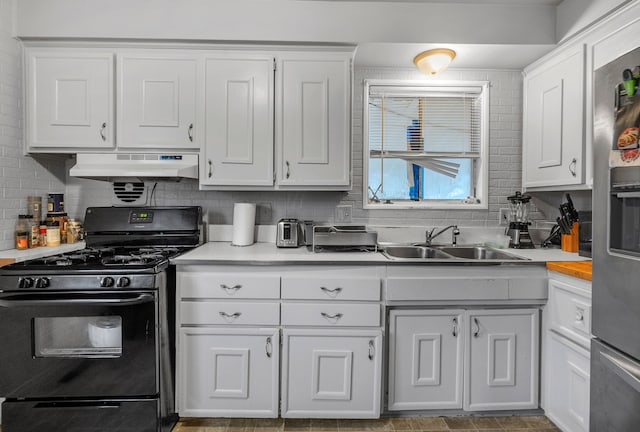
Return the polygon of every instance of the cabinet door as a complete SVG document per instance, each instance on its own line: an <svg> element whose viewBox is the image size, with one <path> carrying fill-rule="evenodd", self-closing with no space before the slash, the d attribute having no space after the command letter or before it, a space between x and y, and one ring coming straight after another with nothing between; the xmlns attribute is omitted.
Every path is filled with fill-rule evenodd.
<svg viewBox="0 0 640 432"><path fill-rule="evenodd" d="M195 417L278 417L279 333L276 328L249 328L239 329L217 328L181 328L178 344L179 355L178 364L178 408L180 416Z"/></svg>
<svg viewBox="0 0 640 432"><path fill-rule="evenodd" d="M274 58L262 55L249 55L239 58L207 58L205 62L205 109L206 121L205 154L201 161L200 184L205 185L250 186L272 186L274 181L273 174L273 104Z"/></svg>
<svg viewBox="0 0 640 432"><path fill-rule="evenodd" d="M524 84L525 90L523 149L523 169L524 185L528 187L577 185L584 183L585 148L584 107L584 88L585 66L584 45L564 54L556 63L543 66L526 77Z"/></svg>
<svg viewBox="0 0 640 432"><path fill-rule="evenodd" d="M196 127L196 96L197 62L196 58L176 57L173 53L163 57L153 57L149 55L122 54L118 56L118 122L117 135L119 148L187 149L199 149L199 131Z"/></svg>
<svg viewBox="0 0 640 432"><path fill-rule="evenodd" d="M391 310L389 320L389 395L388 406L389 410L462 409L463 347L462 318L465 311L459 310Z"/></svg>
<svg viewBox="0 0 640 432"><path fill-rule="evenodd" d="M546 332L545 375L543 379L543 390L545 394L545 414L565 432L587 432L589 428L590 374L590 358L589 351L552 331Z"/></svg>
<svg viewBox="0 0 640 432"><path fill-rule="evenodd" d="M378 418L380 413L381 359L382 358L381 331L377 329L369 331L343 330L311 330L283 329L283 344L282 417L323 418Z"/></svg>
<svg viewBox="0 0 640 432"><path fill-rule="evenodd" d="M114 144L113 98L113 54L109 53L60 50L26 50L26 140L29 151L50 151L57 148L62 149L86 150L112 148Z"/></svg>
<svg viewBox="0 0 640 432"><path fill-rule="evenodd" d="M276 130L279 156L278 161L278 184L283 187L314 186L338 189L348 188L350 181L350 110L351 92L350 55L345 54L313 53L292 53L281 56L278 66L278 79L279 87L276 103L278 116Z"/></svg>
<svg viewBox="0 0 640 432"><path fill-rule="evenodd" d="M538 321L539 311L536 309L506 310L480 310L467 312L466 327L468 338L465 360L465 386L464 409L474 411L495 410L532 409L538 408L538 396L539 332Z"/></svg>

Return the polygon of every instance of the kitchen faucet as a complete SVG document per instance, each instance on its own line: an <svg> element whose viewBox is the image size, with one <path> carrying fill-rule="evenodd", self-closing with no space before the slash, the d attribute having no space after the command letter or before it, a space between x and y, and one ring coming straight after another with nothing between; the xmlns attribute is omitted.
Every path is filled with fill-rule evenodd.
<svg viewBox="0 0 640 432"><path fill-rule="evenodd" d="M449 229L452 229L452 246L457 246L457 237L460 233L460 231L456 225L450 225L440 230L434 234L435 227L430 230L426 230L426 244L431 245L433 239L443 233Z"/></svg>

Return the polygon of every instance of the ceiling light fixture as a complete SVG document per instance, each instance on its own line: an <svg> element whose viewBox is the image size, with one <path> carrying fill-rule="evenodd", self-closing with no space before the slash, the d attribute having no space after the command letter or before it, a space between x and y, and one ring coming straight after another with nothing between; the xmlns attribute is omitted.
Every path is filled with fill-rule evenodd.
<svg viewBox="0 0 640 432"><path fill-rule="evenodd" d="M413 61L414 63L420 71L428 75L434 75L445 70L456 56L456 52L450 49L444 48L437 48L435 49L427 50L415 56Z"/></svg>

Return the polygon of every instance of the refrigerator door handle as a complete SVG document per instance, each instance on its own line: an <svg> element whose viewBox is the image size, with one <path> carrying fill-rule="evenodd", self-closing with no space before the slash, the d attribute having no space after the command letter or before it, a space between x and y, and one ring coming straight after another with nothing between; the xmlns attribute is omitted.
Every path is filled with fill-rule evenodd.
<svg viewBox="0 0 640 432"><path fill-rule="evenodd" d="M600 355L604 365L606 366L628 384L636 391L640 393L640 368L633 365L629 364L606 353L600 351Z"/></svg>

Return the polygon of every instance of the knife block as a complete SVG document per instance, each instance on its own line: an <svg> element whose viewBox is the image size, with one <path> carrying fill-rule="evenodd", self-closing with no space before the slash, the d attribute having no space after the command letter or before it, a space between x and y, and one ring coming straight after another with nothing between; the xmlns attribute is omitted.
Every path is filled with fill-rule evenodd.
<svg viewBox="0 0 640 432"><path fill-rule="evenodd" d="M562 234L561 239L561 250L568 252L578 252L579 236L578 231L578 222L573 222L570 233L568 234Z"/></svg>

